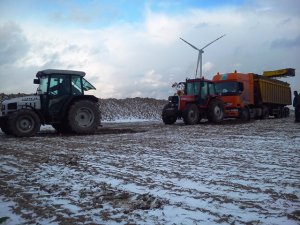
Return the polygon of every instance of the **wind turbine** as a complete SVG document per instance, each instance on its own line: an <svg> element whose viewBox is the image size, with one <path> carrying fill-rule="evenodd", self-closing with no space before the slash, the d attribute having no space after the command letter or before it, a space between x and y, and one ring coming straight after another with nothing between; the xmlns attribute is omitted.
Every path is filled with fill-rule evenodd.
<svg viewBox="0 0 300 225"><path fill-rule="evenodd" d="M183 41L199 52L198 55L197 65L196 70L195 78L197 77L199 64L200 64L200 79L202 76L202 54L204 53L203 49L204 49L213 43L225 36L225 34L223 35L209 43L200 49L199 49L193 45L182 38L179 38Z"/></svg>

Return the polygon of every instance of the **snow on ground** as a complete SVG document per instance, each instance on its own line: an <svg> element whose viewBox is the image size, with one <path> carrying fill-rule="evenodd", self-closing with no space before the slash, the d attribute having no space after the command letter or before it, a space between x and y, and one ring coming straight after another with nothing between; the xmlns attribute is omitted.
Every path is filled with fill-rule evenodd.
<svg viewBox="0 0 300 225"><path fill-rule="evenodd" d="M186 126L180 121L174 125L167 126L158 121L145 121L105 123L96 135L76 136L56 134L52 128L44 128L38 136L30 138L13 138L0 133L0 171L0 218L9 217L5 224L161 224L281 224L291 225L300 223L300 124L293 123L293 118L254 121L242 124L234 121L227 121L220 125L205 123L194 126Z"/></svg>

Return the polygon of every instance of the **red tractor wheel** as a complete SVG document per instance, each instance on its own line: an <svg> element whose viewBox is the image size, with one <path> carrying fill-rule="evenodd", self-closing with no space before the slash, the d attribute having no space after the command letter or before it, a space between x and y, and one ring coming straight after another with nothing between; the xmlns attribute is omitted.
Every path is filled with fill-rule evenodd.
<svg viewBox="0 0 300 225"><path fill-rule="evenodd" d="M189 125L193 125L198 123L200 118L199 111L199 110L196 104L191 104L187 105L183 112L183 120L185 124Z"/></svg>

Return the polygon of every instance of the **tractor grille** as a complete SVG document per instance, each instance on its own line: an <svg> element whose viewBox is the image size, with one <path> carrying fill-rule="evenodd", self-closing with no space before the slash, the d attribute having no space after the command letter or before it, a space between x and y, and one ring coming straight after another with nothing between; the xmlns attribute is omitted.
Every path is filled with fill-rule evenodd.
<svg viewBox="0 0 300 225"><path fill-rule="evenodd" d="M178 104L179 100L178 96L169 96L168 101L169 99L169 102L174 104Z"/></svg>
<svg viewBox="0 0 300 225"><path fill-rule="evenodd" d="M7 105L7 109L10 110L16 110L17 108L17 103L10 103Z"/></svg>

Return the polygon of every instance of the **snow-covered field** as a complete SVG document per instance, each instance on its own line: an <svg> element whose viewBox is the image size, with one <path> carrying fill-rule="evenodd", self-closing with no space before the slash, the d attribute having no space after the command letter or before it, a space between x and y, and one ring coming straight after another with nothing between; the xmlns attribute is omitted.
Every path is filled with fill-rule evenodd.
<svg viewBox="0 0 300 225"><path fill-rule="evenodd" d="M295 225L300 223L300 124L293 123L293 117L282 119L270 119L241 124L234 121L224 122L221 126L205 123L194 126L185 126L180 122L172 126L165 126L159 121L152 121L105 123L96 135L74 136L56 134L50 127L45 127L37 137L27 138L13 138L0 133L0 192L0 218L9 217L3 224L218 224L262 224Z"/></svg>

